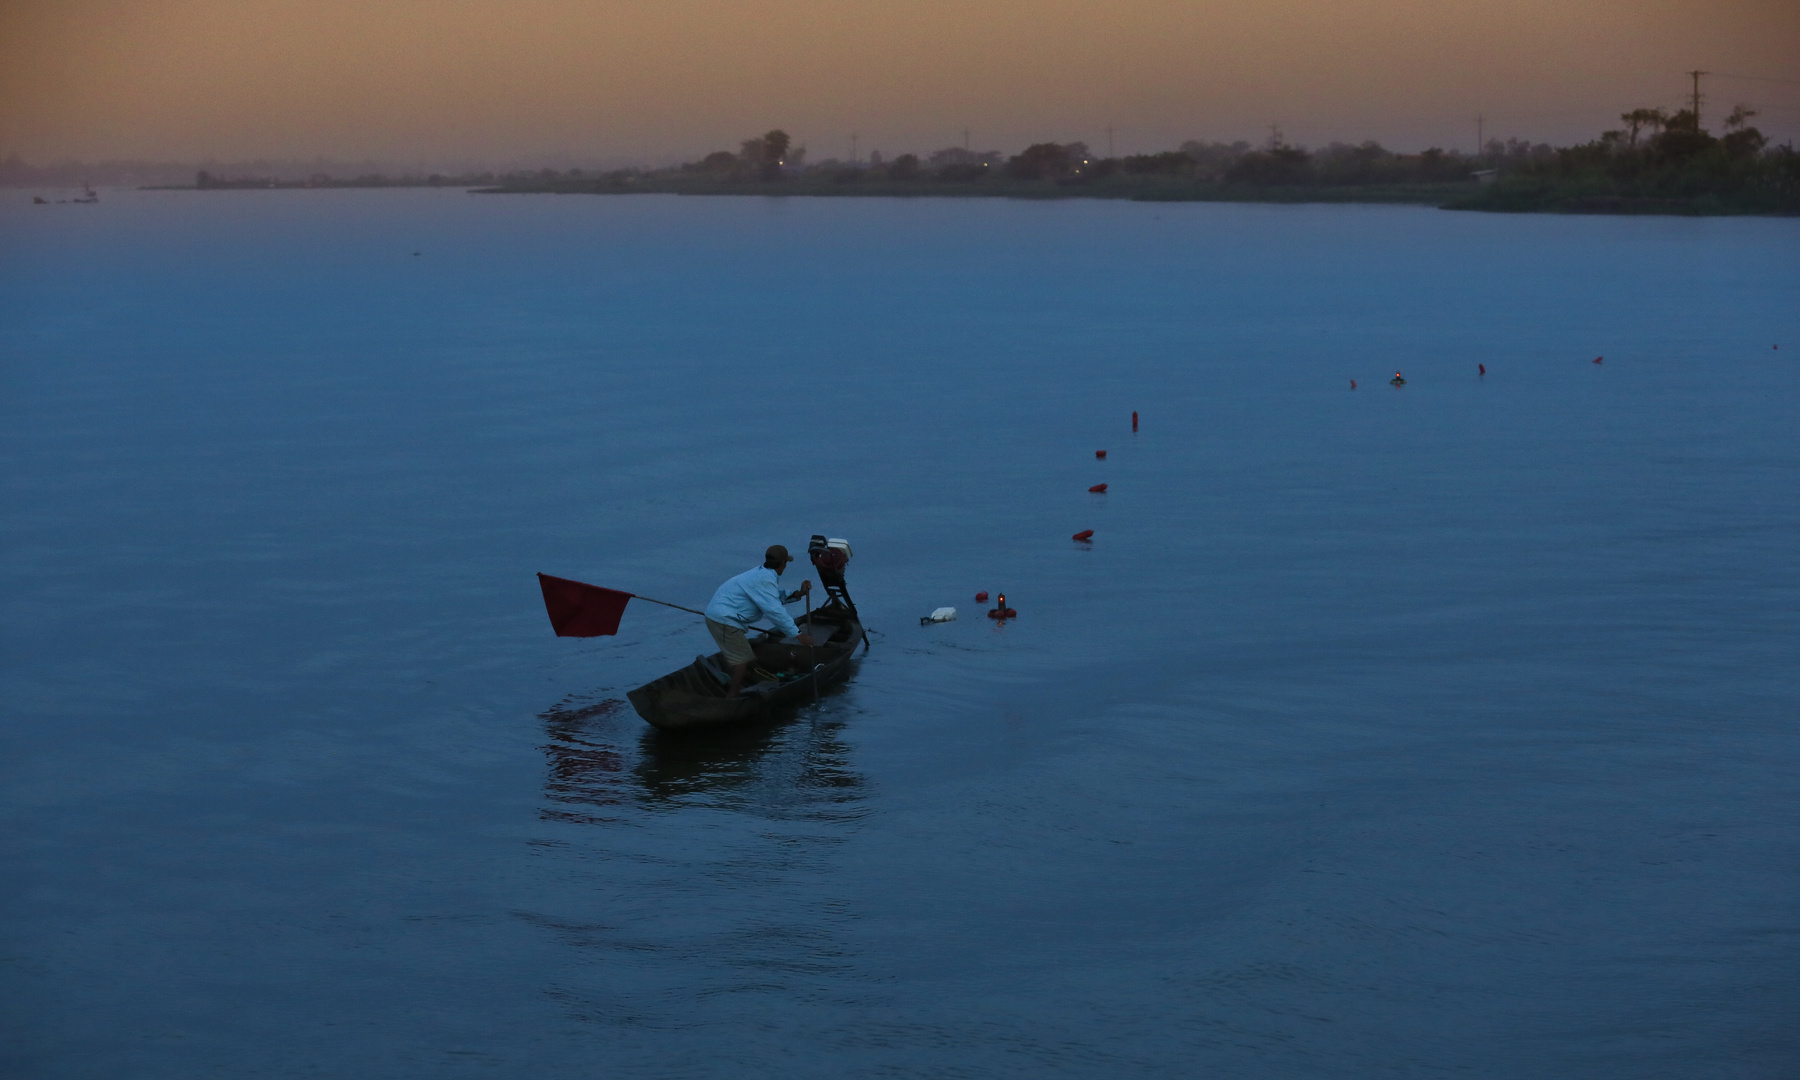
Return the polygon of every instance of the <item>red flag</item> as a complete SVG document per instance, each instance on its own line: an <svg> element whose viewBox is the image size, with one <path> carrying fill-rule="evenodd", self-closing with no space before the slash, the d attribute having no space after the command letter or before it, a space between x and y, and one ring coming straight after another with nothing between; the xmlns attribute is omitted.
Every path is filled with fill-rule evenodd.
<svg viewBox="0 0 1800 1080"><path fill-rule="evenodd" d="M589 637L616 634L625 608L634 594L604 588L538 573L547 612L557 636Z"/></svg>

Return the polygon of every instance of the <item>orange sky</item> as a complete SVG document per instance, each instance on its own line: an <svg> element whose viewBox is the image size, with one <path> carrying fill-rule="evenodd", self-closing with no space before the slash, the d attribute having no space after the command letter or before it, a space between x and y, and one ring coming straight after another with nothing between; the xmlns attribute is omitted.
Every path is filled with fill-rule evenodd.
<svg viewBox="0 0 1800 1080"><path fill-rule="evenodd" d="M0 0L0 151L29 159L323 157L435 163L684 158L781 125L818 158L846 155L848 133L859 132L861 150L924 151L960 142L967 126L977 147L1015 151L1031 141L1084 139L1100 150L1112 124L1120 153L1167 148L1188 137L1261 140L1275 121L1294 143L1375 138L1398 149L1473 145L1475 114L1488 115L1487 134L1563 142L1591 137L1629 105L1677 103L1690 67L1800 81L1800 0L638 0ZM1800 136L1800 83L1709 80L1711 106L1748 101L1770 106L1758 124L1781 139Z"/></svg>

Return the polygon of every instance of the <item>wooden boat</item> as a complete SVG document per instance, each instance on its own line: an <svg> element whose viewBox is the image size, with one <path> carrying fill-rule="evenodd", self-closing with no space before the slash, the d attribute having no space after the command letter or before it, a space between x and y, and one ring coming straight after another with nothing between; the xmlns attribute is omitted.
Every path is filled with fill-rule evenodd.
<svg viewBox="0 0 1800 1080"><path fill-rule="evenodd" d="M662 730L687 730L732 725L754 720L782 707L800 705L812 701L819 688L847 677L857 650L865 645L865 631L852 606L835 600L795 622L802 633L811 633L816 643L809 648L790 638L771 643L765 638L751 645L757 658L737 699L726 698L730 674L719 653L699 657L691 664L627 693L629 701L644 720Z"/></svg>

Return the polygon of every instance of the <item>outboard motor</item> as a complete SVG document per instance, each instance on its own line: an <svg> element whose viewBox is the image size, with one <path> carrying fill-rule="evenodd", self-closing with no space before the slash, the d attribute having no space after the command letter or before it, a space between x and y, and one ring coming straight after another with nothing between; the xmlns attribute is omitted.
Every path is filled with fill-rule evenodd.
<svg viewBox="0 0 1800 1080"><path fill-rule="evenodd" d="M827 608L835 604L847 609L852 615L856 614L855 606L848 596L844 573L852 553L849 542L841 538L829 538L821 534L813 534L808 549L810 559L828 596Z"/></svg>

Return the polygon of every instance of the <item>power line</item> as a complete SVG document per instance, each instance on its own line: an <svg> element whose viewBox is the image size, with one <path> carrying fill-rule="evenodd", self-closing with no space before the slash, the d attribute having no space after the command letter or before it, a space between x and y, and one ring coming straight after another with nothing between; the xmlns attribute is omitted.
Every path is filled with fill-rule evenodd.
<svg viewBox="0 0 1800 1080"><path fill-rule="evenodd" d="M1715 77L1753 81L1779 83L1791 85L1800 85L1800 80L1755 76L1740 75L1727 73L1712 72L1711 74Z"/></svg>

